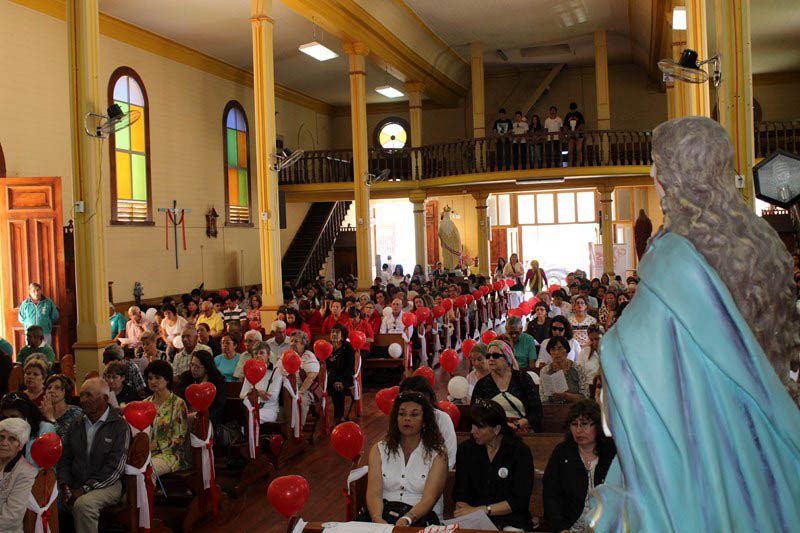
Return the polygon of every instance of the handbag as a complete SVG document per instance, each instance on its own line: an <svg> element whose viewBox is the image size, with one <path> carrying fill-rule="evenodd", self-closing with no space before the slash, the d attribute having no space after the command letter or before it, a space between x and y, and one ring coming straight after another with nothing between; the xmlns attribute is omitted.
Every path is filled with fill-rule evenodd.
<svg viewBox="0 0 800 533"><path fill-rule="evenodd" d="M382 519L389 524L394 524L414 507L403 502L390 501L383 499L383 506ZM430 525L436 525L440 524L440 520L434 511L431 511L416 521L410 526L419 527L426 527ZM361 522L372 522L369 512L366 505L354 520Z"/></svg>

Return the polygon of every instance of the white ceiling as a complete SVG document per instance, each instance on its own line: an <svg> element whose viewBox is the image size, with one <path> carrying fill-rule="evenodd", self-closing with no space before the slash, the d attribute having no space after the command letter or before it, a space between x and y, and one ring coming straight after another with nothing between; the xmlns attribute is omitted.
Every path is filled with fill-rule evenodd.
<svg viewBox="0 0 800 533"><path fill-rule="evenodd" d="M139 0L135 2L128 0L100 0L100 8L102 12L172 40L237 67L252 71L252 42L250 21L250 0ZM342 51L340 42L333 36L325 35L308 20L293 11L277 0L274 4L274 42L275 76L278 83L334 105L349 105L348 59ZM408 98L389 99L375 92L375 87L390 84L402 91L404 84L367 60L367 103L374 103L404 100ZM324 62L320 62L298 51L300 45L314 40L322 41L324 45L339 53L340 57Z"/></svg>

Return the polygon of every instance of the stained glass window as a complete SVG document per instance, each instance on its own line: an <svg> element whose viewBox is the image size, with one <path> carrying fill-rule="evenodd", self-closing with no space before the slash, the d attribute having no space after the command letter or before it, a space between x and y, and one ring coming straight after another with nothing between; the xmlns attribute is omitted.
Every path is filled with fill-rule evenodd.
<svg viewBox="0 0 800 533"><path fill-rule="evenodd" d="M408 137L406 130L402 125L396 122L389 122L382 126L378 135L380 146L386 149L401 149L405 147Z"/></svg>
<svg viewBox="0 0 800 533"><path fill-rule="evenodd" d="M111 103L118 105L124 113L139 111L139 119L129 126L114 133L110 139L112 155L112 174L111 178L112 192L112 221L119 223L152 223L152 215L148 173L148 128L147 97L140 78L130 68L122 67L115 71L110 80L110 97Z"/></svg>
<svg viewBox="0 0 800 533"><path fill-rule="evenodd" d="M249 147L249 142L247 121L242 107L238 102L232 101L226 105L224 113L225 177L227 217L227 224L250 224L251 220L250 213Z"/></svg>

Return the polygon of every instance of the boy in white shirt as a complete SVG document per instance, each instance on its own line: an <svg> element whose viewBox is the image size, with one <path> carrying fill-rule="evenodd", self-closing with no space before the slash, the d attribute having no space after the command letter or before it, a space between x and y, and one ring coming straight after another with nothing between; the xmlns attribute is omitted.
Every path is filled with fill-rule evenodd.
<svg viewBox="0 0 800 533"><path fill-rule="evenodd" d="M513 163L515 169L526 168L527 152L527 144L525 136L529 130L529 126L521 111L516 111L515 115L515 119L512 125L512 131L515 136L521 136L513 138Z"/></svg>
<svg viewBox="0 0 800 533"><path fill-rule="evenodd" d="M549 152L547 159L553 166L562 167L561 140L560 134L563 128L563 121L558 115L557 106L551 106L549 110L549 115L544 124L545 130L549 133L554 135L549 135L549 140L547 144Z"/></svg>

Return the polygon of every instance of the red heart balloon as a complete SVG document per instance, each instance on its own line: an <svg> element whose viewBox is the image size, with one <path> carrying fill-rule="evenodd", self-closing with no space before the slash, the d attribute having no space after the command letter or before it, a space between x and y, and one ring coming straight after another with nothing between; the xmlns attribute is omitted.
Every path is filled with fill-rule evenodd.
<svg viewBox="0 0 800 533"><path fill-rule="evenodd" d="M421 376L425 378L430 382L431 386L435 386L435 376L434 372L430 367L426 366L422 366L413 372L413 376Z"/></svg>
<svg viewBox="0 0 800 533"><path fill-rule="evenodd" d="M366 336L363 332L359 331L351 331L349 334L349 339L350 343L354 350L361 350L366 344Z"/></svg>
<svg viewBox="0 0 800 533"><path fill-rule="evenodd" d="M270 450L275 457L279 456L281 450L285 440L283 436L279 434L275 434L270 440Z"/></svg>
<svg viewBox="0 0 800 533"><path fill-rule="evenodd" d="M524 314L520 308L513 308L515 309L511 309L508 311L508 315L512 317L520 317Z"/></svg>
<svg viewBox="0 0 800 533"><path fill-rule="evenodd" d="M513 279L506 279L505 282L506 284L509 288L516 284L515 280Z"/></svg>
<svg viewBox="0 0 800 533"><path fill-rule="evenodd" d="M331 344L327 341L323 339L318 339L313 346L316 357L321 361L325 361L332 354L333 348Z"/></svg>
<svg viewBox="0 0 800 533"><path fill-rule="evenodd" d="M399 394L399 386L396 391L391 388L385 388L378 391L375 396L376 405L384 414L388 415L391 411L394 401Z"/></svg>
<svg viewBox="0 0 800 533"><path fill-rule="evenodd" d="M410 312L405 312L402 316L402 321L404 325L404 326L409 327L416 325L417 321L416 315Z"/></svg>
<svg viewBox="0 0 800 533"><path fill-rule="evenodd" d="M308 482L302 476L294 475L289 475L276 478L269 484L268 491L268 498L270 502L277 511L285 517L288 518L299 513L305 504L308 498L310 490Z"/></svg>
<svg viewBox="0 0 800 533"><path fill-rule="evenodd" d="M439 318L444 315L446 311L442 305L437 305L433 307L432 312L434 317L438 319Z"/></svg>
<svg viewBox="0 0 800 533"><path fill-rule="evenodd" d="M143 431L152 424L157 412L157 408L153 402L143 401L134 401L127 404L123 411L124 417L128 423L139 431Z"/></svg>
<svg viewBox="0 0 800 533"><path fill-rule="evenodd" d="M260 330L261 327L259 322L255 320L251 320L249 323L249 329L252 330Z"/></svg>
<svg viewBox="0 0 800 533"><path fill-rule="evenodd" d="M483 295L483 294L480 290L476 290L472 292L472 296L474 299L475 300L479 300Z"/></svg>
<svg viewBox="0 0 800 533"><path fill-rule="evenodd" d="M216 395L216 388L213 383L207 382L189 385L186 389L185 394L187 400L194 409L201 412L206 412L213 402Z"/></svg>
<svg viewBox="0 0 800 533"><path fill-rule="evenodd" d="M475 340L469 339L465 339L461 345L461 350L462 356L466 359L468 359L473 347L477 344Z"/></svg>
<svg viewBox="0 0 800 533"><path fill-rule="evenodd" d="M531 305L527 302L522 302L524 303L520 304L519 309L522 311L523 315L528 315L530 314L532 309Z"/></svg>
<svg viewBox="0 0 800 533"><path fill-rule="evenodd" d="M540 300L536 297L534 296L529 299L528 299L527 303L531 306L531 308L535 307L536 303L540 302L538 301Z"/></svg>
<svg viewBox="0 0 800 533"><path fill-rule="evenodd" d="M418 325L419 324L426 322L431 315L431 312L429 308L423 306L416 309L415 313Z"/></svg>
<svg viewBox="0 0 800 533"><path fill-rule="evenodd" d="M502 280L499 280L494 283L493 287L495 291L499 291L503 289L504 283Z"/></svg>
<svg viewBox="0 0 800 533"><path fill-rule="evenodd" d="M442 368L447 372L451 374L455 373L459 363L458 355L455 350L451 349L447 349L442 352L440 356L440 363Z"/></svg>
<svg viewBox="0 0 800 533"><path fill-rule="evenodd" d="M331 434L331 443L335 451L343 457L352 461L356 461L361 453L364 445L364 435L359 425L353 422L349 421L338 425L334 428Z"/></svg>
<svg viewBox="0 0 800 533"><path fill-rule="evenodd" d="M56 433L50 432L41 435L35 439L31 446L30 453L32 458L41 469L47 470L55 466L58 462L62 454L63 449L61 440Z"/></svg>
<svg viewBox="0 0 800 533"><path fill-rule="evenodd" d="M441 304L443 308L447 311L448 311L453 308L453 303L452 299L448 298L446 298L442 300Z"/></svg>
<svg viewBox="0 0 800 533"><path fill-rule="evenodd" d="M230 294L228 290L224 289L223 289L219 291L219 295L222 299L226 299L229 295Z"/></svg>
<svg viewBox="0 0 800 533"><path fill-rule="evenodd" d="M250 384L254 386L266 375L267 369L266 363L260 360L250 359L245 362L243 366L243 372L245 377Z"/></svg>
<svg viewBox="0 0 800 533"><path fill-rule="evenodd" d="M491 291L491 287L487 284L480 287L480 291L484 297L485 296L488 295Z"/></svg>
<svg viewBox="0 0 800 533"><path fill-rule="evenodd" d="M464 295L461 295L456 298L455 302L455 306L458 308L465 308L467 305L467 301Z"/></svg>
<svg viewBox="0 0 800 533"><path fill-rule="evenodd" d="M487 330L481 335L481 339L483 343L483 344L487 345L491 342L497 337L497 333L496 333L492 330Z"/></svg>
<svg viewBox="0 0 800 533"><path fill-rule="evenodd" d="M453 423L454 427L457 427L460 420L460 413L456 405L449 401L443 400L437 403L437 408L442 411L449 415Z"/></svg>
<svg viewBox="0 0 800 533"><path fill-rule="evenodd" d="M300 368L301 364L301 360L299 356L294 350L290 349L283 353L282 358L282 362L284 370L289 374L293 374L297 373Z"/></svg>
<svg viewBox="0 0 800 533"><path fill-rule="evenodd" d="M551 294L556 291L561 289L562 287L558 284L551 284L548 288L548 290Z"/></svg>
<svg viewBox="0 0 800 533"><path fill-rule="evenodd" d="M474 301L476 299L470 294L466 294L468 295L464 295L464 298L467 306L471 305Z"/></svg>

